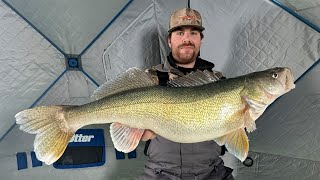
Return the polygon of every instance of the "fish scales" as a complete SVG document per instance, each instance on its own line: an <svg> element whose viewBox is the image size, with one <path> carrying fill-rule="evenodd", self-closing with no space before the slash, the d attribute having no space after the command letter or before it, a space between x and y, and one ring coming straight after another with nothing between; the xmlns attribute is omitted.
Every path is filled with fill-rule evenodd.
<svg viewBox="0 0 320 180"><path fill-rule="evenodd" d="M246 159L249 149L249 144L245 129L250 132L256 129L255 121L275 99L288 92L295 87L291 70L287 68L274 68L238 77L212 82L213 78L207 78L208 72L197 72L189 74L178 81L170 81L167 85L176 87L168 87L158 86L141 70L134 68L128 70L124 75L99 87L94 93L95 101L79 106L57 106L37 107L16 113L16 122L20 125L20 129L36 135L34 145L37 158L47 164L52 164L62 155L74 133L81 127L91 124L111 123L110 128L110 135L116 149L123 152L130 152L136 148L146 128L170 140L182 143L189 143L213 140L220 145L225 145L230 153L242 161Z"/></svg>
<svg viewBox="0 0 320 180"><path fill-rule="evenodd" d="M119 123L127 125L134 128L151 129L160 135L162 135L173 141L179 141L180 137L186 137L182 142L189 143L207 140L220 136L228 127L233 126L232 130L238 128L244 123L237 121L239 118L235 114L243 109L243 103L240 97L240 93L244 86L232 86L230 82L230 88L226 88L223 80L222 82L207 84L202 86L198 86L190 88L174 88L158 86L141 89L130 90L113 95L110 97L106 97L92 103L82 106L71 108L66 117L70 126L76 125L76 128L80 128L79 125L84 126L90 124L110 123L116 119ZM242 84L241 79L232 83ZM189 137L197 137L195 138L187 138ZM87 119L90 119L89 123ZM229 121L224 120L229 119Z"/></svg>

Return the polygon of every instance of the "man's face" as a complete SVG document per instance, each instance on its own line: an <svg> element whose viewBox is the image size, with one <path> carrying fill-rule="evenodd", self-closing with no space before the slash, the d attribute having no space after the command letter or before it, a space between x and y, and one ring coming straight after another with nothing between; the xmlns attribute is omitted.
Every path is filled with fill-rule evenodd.
<svg viewBox="0 0 320 180"><path fill-rule="evenodd" d="M201 36L199 31L191 27L183 27L179 29L172 32L170 37L169 35L168 40L168 44L171 49L173 57L174 57L176 61L180 64L188 64L195 61L198 55L200 49L201 43Z"/></svg>

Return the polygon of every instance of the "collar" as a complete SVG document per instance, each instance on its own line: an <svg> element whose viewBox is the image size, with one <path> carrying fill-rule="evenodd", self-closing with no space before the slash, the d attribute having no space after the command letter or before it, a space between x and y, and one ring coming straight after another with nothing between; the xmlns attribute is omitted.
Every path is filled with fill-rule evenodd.
<svg viewBox="0 0 320 180"><path fill-rule="evenodd" d="M176 61L173 56L171 52L170 53L167 57L166 61L163 64L156 66L156 69L162 72L171 72L177 74L186 75L184 74L189 73L198 69L200 70L204 70L206 69L210 71L212 71L215 65L212 63L208 61L204 60L199 57L197 57L195 64L196 65L192 68L186 68L176 65Z"/></svg>

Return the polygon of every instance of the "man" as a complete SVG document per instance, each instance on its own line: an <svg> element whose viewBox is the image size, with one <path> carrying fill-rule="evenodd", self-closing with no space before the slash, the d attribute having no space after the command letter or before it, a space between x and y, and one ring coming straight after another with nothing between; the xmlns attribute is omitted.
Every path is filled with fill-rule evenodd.
<svg viewBox="0 0 320 180"><path fill-rule="evenodd" d="M225 167L223 161L219 156L224 154L224 149L218 145L213 141L209 141L197 143L189 143L191 144L173 142L153 133L152 131L146 130L142 138L146 142L145 153L148 157L143 174L139 179L148 180L180 179L184 180L195 179L208 179L212 180L233 179L232 169ZM169 80L181 77L195 70L209 70L216 80L223 78L222 73L212 70L214 64L204 60L199 57L201 42L203 36L202 31L205 29L202 25L202 20L200 14L195 10L187 8L177 10L171 15L169 27L168 44L171 50L171 52L164 63L146 70L146 71L159 85L166 86Z"/></svg>

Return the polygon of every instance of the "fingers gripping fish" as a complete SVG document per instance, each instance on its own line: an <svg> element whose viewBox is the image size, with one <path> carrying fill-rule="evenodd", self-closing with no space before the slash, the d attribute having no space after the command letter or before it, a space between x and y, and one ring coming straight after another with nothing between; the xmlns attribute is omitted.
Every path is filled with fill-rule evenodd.
<svg viewBox="0 0 320 180"><path fill-rule="evenodd" d="M292 74L289 68L274 68L234 78L214 82L206 75L207 71L199 71L193 72L186 76L171 81L167 84L174 87L158 86L148 75L136 68L132 68L115 80L105 83L96 90L93 95L96 101L79 106L51 106L37 107L19 112L16 116L16 123L20 125L20 129L29 133L36 134L34 148L37 158L47 164L51 164L61 157L74 133L81 127L92 124L112 123L110 127L110 132L112 140L116 149L123 152L133 151L137 146L145 129L149 129L158 134L172 141L183 143L191 143L214 140L220 145L226 145L228 151L242 161L246 159L249 149L249 144L245 129L250 132L255 129L255 121L275 99L286 93L295 87Z"/></svg>

